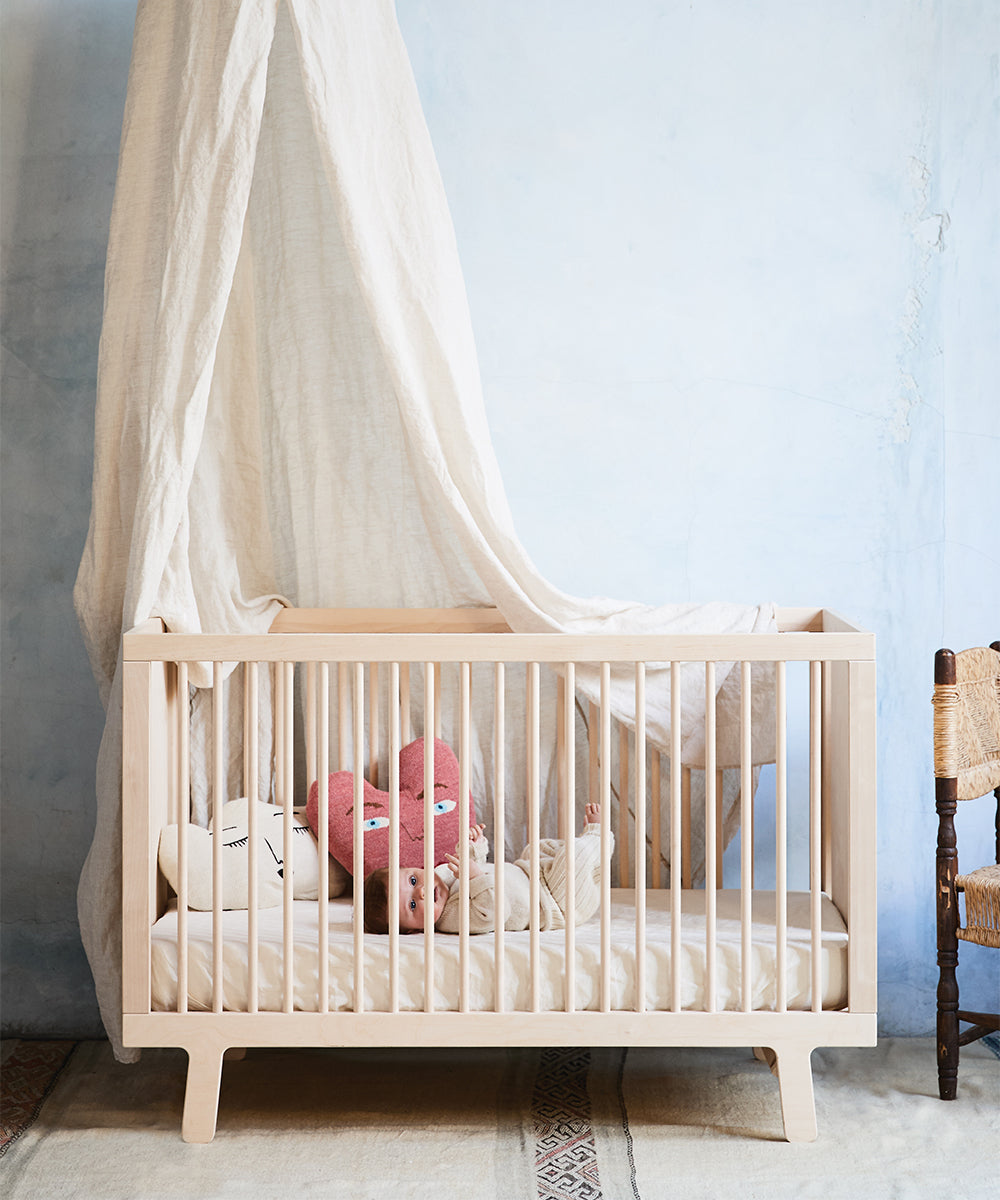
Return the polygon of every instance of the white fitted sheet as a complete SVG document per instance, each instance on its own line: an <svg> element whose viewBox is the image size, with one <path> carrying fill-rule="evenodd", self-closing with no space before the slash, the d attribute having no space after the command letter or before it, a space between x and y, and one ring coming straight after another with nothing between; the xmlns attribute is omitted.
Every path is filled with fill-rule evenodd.
<svg viewBox="0 0 1000 1200"><path fill-rule="evenodd" d="M740 895L736 890L717 891L715 1010L742 1009ZM680 964L682 1009L707 1010L705 891L683 891ZM671 1009L670 892L646 892L646 1008ZM611 1009L635 1009L635 894L630 888L612 890ZM777 1004L775 909L774 892L753 893L751 1009L772 1011ZM811 943L808 893L789 892L785 968L788 1009L811 1007ZM318 1011L318 902L294 901L293 1008L300 1011ZM329 1010L350 1011L354 1008L352 901L344 897L329 902ZM284 995L283 909L279 907L259 912L258 1010L282 1011ZM223 913L223 1008L232 1011L248 1011L248 915L244 910ZM847 929L833 902L822 896L822 1007L843 1008L847 998ZM201 1011L213 1009L213 913L190 913L188 919L188 1007ZM152 929L152 1007L159 1012L177 1009L177 912L171 907ZM576 928L576 1009L600 1009L600 916ZM531 1009L530 933L504 933L504 1008L510 1011ZM495 949L493 933L469 938L469 1006L472 1011L494 1010ZM565 931L540 934L540 1006L543 1011L564 1009ZM436 1010L458 1010L460 993L460 937L439 933L434 936ZM405 1012L424 1009L424 934L399 938L399 1008ZM365 935L365 1011L390 1010L389 936Z"/></svg>

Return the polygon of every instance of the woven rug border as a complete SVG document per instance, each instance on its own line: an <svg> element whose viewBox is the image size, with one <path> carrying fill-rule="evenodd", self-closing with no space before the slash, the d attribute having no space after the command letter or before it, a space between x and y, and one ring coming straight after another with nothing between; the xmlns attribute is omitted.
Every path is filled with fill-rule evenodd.
<svg viewBox="0 0 1000 1200"><path fill-rule="evenodd" d="M20 1039L9 1053L4 1055L0 1093L0 1159L4 1156L10 1147L34 1124L78 1044L76 1041L37 1041Z"/></svg>

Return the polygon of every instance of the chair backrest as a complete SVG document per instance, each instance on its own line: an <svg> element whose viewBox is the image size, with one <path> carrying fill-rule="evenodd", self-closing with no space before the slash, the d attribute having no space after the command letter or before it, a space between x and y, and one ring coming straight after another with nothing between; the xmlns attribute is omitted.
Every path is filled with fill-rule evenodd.
<svg viewBox="0 0 1000 1200"><path fill-rule="evenodd" d="M935 656L934 717L934 769L937 779L955 779L957 783L957 799L974 799L1000 787L1000 641L988 647L973 648L956 653L946 649L939 650Z"/></svg>

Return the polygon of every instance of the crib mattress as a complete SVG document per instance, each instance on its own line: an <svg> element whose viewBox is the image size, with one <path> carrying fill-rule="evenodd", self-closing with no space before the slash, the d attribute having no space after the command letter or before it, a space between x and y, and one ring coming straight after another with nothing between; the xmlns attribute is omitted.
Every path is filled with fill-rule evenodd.
<svg viewBox="0 0 1000 1200"><path fill-rule="evenodd" d="M685 891L682 895L680 970L682 1010L708 1010L705 891ZM742 1009L740 895L735 889L716 892L715 1010ZM672 1002L670 893L649 890L646 905L646 1009L670 1010ZM630 889L613 889L611 909L611 1009L636 1009L635 893ZM775 893L754 892L752 906L751 1009L772 1011L777 1005ZM787 897L786 1002L789 1010L811 1007L811 943L808 893L790 892ZM294 901L293 1007L301 1012L319 1010L318 902ZM352 901L343 897L329 902L329 1010L354 1010ZM279 906L258 913L258 1009L281 1012L284 998L283 911ZM822 1006L830 1010L846 1006L848 933L836 905L822 896ZM232 1011L248 1011L248 915L244 910L223 913L223 1008ZM175 1011L177 1006L177 912L171 907L152 929L152 1006L155 1011ZM212 913L188 913L188 1007L193 1010L213 1009ZM577 927L575 1007L579 1010L600 1009L600 919ZM504 1007L508 1010L531 1010L530 933L504 933ZM540 1006L543 1012L565 1009L564 983L565 931L540 933ZM469 937L469 1006L473 1012L494 1010L495 966L494 934ZM460 1007L460 937L438 933L434 937L436 1010L451 1011ZM389 937L365 935L364 1008L368 1011L390 1011ZM419 1012L424 1006L424 935L399 938L399 1009Z"/></svg>

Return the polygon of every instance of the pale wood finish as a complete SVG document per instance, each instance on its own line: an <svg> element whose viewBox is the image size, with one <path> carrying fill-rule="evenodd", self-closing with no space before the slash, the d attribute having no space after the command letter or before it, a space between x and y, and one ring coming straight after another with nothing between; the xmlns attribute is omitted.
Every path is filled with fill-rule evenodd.
<svg viewBox="0 0 1000 1200"><path fill-rule="evenodd" d="M186 1140L207 1141L214 1134L223 1054L231 1047L282 1045L753 1045L779 1078L786 1137L806 1141L816 1135L809 1058L814 1046L875 1044L875 670L873 637L828 609L779 609L777 635L681 637L596 637L512 634L495 610L284 610L269 634L254 637L164 634L158 620L125 634L123 761L123 996L125 1045L182 1045L191 1057L182 1131ZM574 1011L574 932L566 929L567 967L564 1012L433 1012L434 931L426 929L425 1012L399 1013L397 992L389 1013L363 1013L361 981L365 954L361 903L355 903L356 1012L292 1012L286 990L285 1012L149 1013L149 927L163 910L167 894L155 868L159 830L183 811L186 694L178 707L176 661L248 662L245 725L248 741L256 727L256 663L276 663L276 786L291 818L294 662L304 662L309 773L324 778L330 759L329 664L337 663L340 767L364 764L364 663L369 663L369 752L378 754L378 663L388 663L390 791L398 789L392 767L409 735L409 662L424 663L426 728L441 728L440 663L494 662L495 847L502 848L504 835L504 663L528 663L529 835L539 832L538 663L554 664L564 682L558 700L559 813L566 836L575 834L575 662L600 663L601 701L589 709L591 797L602 802L601 1012ZM749 1012L749 969L743 973L743 1012L681 1012L680 889L690 881L690 768L682 763L678 721L668 747L652 747L653 885L659 885L660 752L669 754L670 887L673 922L672 1011L610 1011L611 755L610 663L633 662L636 666L636 720L632 735L620 725L618 799L623 811L635 799L634 844L625 812L619 811L619 863L624 877L645 884L646 753L643 662L670 662L673 712L680 708L680 662L706 663L706 696L710 696L715 662L740 662L745 713L741 718L741 903L748 914L753 880L753 821L749 730L750 662L778 663L778 954L783 953L787 792L784 663L810 662L809 780L810 806L809 860L813 935L813 1011ZM818 1011L818 904L821 887L828 889L849 927L849 1011ZM715 769L715 703L706 703L706 939L709 950L709 1011L714 1005L714 891L722 885L721 780ZM462 666L458 735L461 787L469 781L469 668ZM645 939L642 905L636 905L637 978L643 980ZM504 934L495 932L497 998L503 990ZM244 758L244 785L255 795L256 743ZM462 1007L468 1007L468 931L463 928ZM538 948L532 950L532 1008L537 1008ZM430 756L425 752L425 794L433 797ZM744 916L743 963L752 949L748 918ZM216 753L213 787L220 797L221 757ZM428 856L433 853L433 824L426 812ZM355 854L361 859L359 818L355 825ZM389 961L398 965L398 931Z"/></svg>

